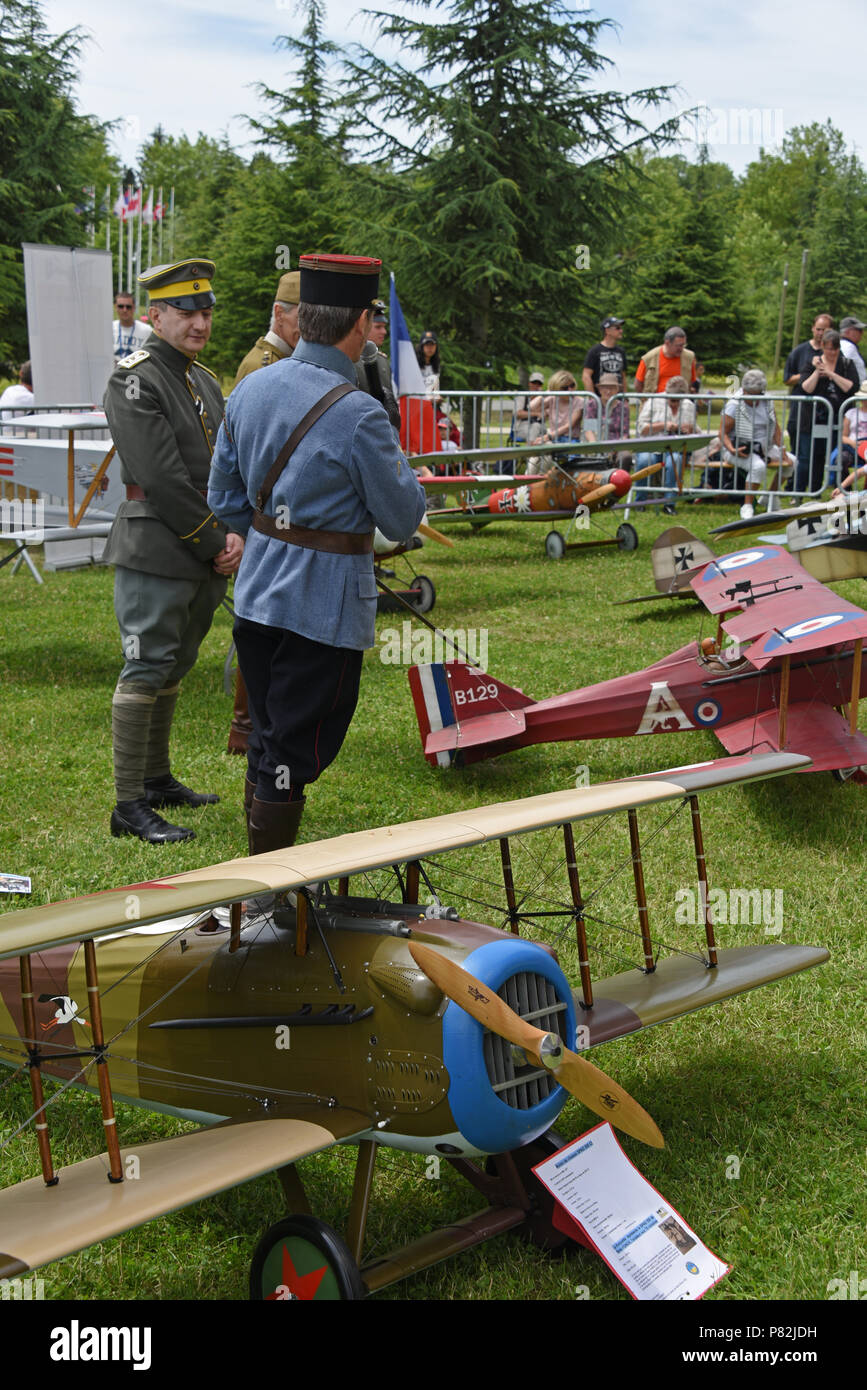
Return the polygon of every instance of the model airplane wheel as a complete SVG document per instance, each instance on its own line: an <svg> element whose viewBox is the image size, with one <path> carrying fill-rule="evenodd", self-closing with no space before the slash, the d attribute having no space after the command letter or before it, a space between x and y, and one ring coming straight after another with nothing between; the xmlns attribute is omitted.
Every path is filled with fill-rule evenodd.
<svg viewBox="0 0 867 1390"><path fill-rule="evenodd" d="M841 783L845 783L851 781L857 785L863 785L867 784L867 770L863 766L843 769L832 769L832 775L835 780Z"/></svg>
<svg viewBox="0 0 867 1390"><path fill-rule="evenodd" d="M620 551L630 552L635 551L638 547L639 540L637 532L633 526L629 523L623 523L617 528L616 537Z"/></svg>
<svg viewBox="0 0 867 1390"><path fill-rule="evenodd" d="M434 606L436 594L434 583L426 576L420 574L413 577L412 591L418 595L411 600L416 610L420 613L428 613Z"/></svg>
<svg viewBox="0 0 867 1390"><path fill-rule="evenodd" d="M253 1257L250 1276L250 1297L252 1301L303 1300L356 1300L366 1297L366 1291L357 1265L344 1241L329 1225L312 1216L298 1215L288 1217L271 1226L259 1242Z"/></svg>
<svg viewBox="0 0 867 1390"><path fill-rule="evenodd" d="M545 537L545 547L546 553L549 558L557 560L562 559L565 554L566 547L565 542L561 534L557 530L553 530Z"/></svg>

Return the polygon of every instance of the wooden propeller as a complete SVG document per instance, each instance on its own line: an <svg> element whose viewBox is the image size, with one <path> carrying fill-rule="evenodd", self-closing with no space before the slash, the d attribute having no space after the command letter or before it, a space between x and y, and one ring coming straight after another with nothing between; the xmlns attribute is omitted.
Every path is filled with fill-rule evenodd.
<svg viewBox="0 0 867 1390"><path fill-rule="evenodd" d="M617 489L612 483L607 483L584 495L580 500L582 504L589 504L600 501ZM663 467L663 463L659 462L647 466L631 475L632 483L658 471Z"/></svg>
<svg viewBox="0 0 867 1390"><path fill-rule="evenodd" d="M448 547L454 547L455 543L452 539L444 535L442 532L431 526L423 520L419 525L417 529L420 534L426 538L437 542Z"/></svg>
<svg viewBox="0 0 867 1390"><path fill-rule="evenodd" d="M544 1032L522 1019L488 987L464 969L432 949L412 942L408 948L418 966L444 994L492 1032L521 1048L539 1064L553 1071L558 1083L594 1112L624 1132L654 1147L664 1147L663 1136L650 1115L622 1088L592 1063L567 1049L556 1035Z"/></svg>

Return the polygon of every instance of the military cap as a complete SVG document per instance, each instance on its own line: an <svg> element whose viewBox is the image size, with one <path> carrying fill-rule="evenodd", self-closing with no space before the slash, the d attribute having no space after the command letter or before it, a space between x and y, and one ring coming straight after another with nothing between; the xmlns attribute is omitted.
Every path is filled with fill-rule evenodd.
<svg viewBox="0 0 867 1390"><path fill-rule="evenodd" d="M373 310L373 322L388 323L386 311L386 304L380 299L375 299L372 304Z"/></svg>
<svg viewBox="0 0 867 1390"><path fill-rule="evenodd" d="M212 289L211 280L215 272L214 261L195 258L168 265L161 265L147 269L138 278L141 285L148 291L150 303L167 304L179 309L189 311L213 307L216 302Z"/></svg>
<svg viewBox="0 0 867 1390"><path fill-rule="evenodd" d="M297 305L300 300L300 271L285 273L280 279L275 297L275 302L288 305Z"/></svg>
<svg viewBox="0 0 867 1390"><path fill-rule="evenodd" d="M302 303L361 309L372 307L378 298L379 274L382 263L380 259L333 254L307 254L299 258Z"/></svg>

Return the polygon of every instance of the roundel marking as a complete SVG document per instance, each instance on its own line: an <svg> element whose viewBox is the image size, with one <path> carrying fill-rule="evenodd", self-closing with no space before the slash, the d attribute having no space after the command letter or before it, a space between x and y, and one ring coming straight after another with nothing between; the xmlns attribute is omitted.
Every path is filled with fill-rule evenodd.
<svg viewBox="0 0 867 1390"><path fill-rule="evenodd" d="M722 709L719 703L709 698L698 702L693 708L693 715L700 725L707 727L717 723L721 717Z"/></svg>
<svg viewBox="0 0 867 1390"><path fill-rule="evenodd" d="M769 652L777 649L786 642L791 643L802 637L818 631L850 621L852 615L847 613L831 613L804 620L785 629L779 633L772 633L766 642L763 652Z"/></svg>
<svg viewBox="0 0 867 1390"><path fill-rule="evenodd" d="M722 558L717 562L720 569L725 572L757 563L772 556L772 552L759 548L736 553Z"/></svg>

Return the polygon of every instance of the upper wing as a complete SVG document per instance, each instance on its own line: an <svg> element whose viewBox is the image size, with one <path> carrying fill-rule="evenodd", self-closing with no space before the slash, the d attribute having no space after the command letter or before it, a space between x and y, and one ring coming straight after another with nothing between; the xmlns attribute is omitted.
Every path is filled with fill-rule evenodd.
<svg viewBox="0 0 867 1390"><path fill-rule="evenodd" d="M59 1184L47 1188L41 1176L0 1191L0 1278L10 1278L323 1149L367 1131L372 1120L366 1115L323 1106L310 1106L311 1119L273 1117L227 1123L121 1151L124 1167L128 1158L138 1158L137 1177L110 1184L104 1153L61 1170Z"/></svg>
<svg viewBox="0 0 867 1390"><path fill-rule="evenodd" d="M0 958L18 955L172 917L272 891L293 890L312 883L436 854L447 850L647 804L679 798L700 788L693 784L695 773L675 771L638 779L571 789L312 842L63 902L11 912L0 917ZM783 755L749 771L750 777L782 775L803 764ZM724 785L731 778L723 772L701 781L701 789ZM743 767L736 780L744 780Z"/></svg>

